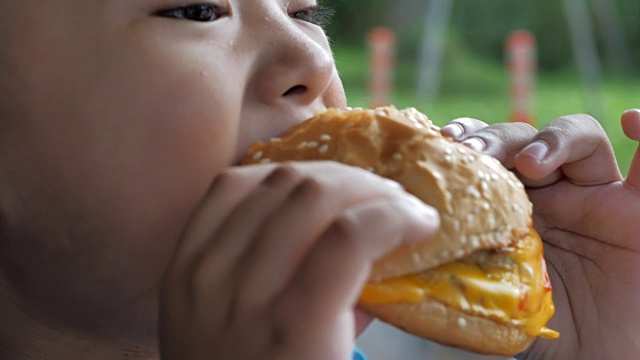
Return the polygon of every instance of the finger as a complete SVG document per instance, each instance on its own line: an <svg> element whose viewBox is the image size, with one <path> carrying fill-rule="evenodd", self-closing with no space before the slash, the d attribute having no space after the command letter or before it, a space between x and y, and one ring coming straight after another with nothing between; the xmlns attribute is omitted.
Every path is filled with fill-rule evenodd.
<svg viewBox="0 0 640 360"><path fill-rule="evenodd" d="M335 315L351 310L357 301L361 289L368 277L372 262L399 245L403 242L419 239L423 239L433 233L437 219L435 213L429 215L430 221L415 216L415 206L404 201L391 201L382 199L363 204L345 211L320 238L306 258L287 289L276 300L276 311L282 310L282 316L289 316L292 323L300 322L299 318L304 316L307 327L326 328L327 322L335 319ZM306 329L307 334L314 329Z"/></svg>
<svg viewBox="0 0 640 360"><path fill-rule="evenodd" d="M352 205L343 199L327 196L332 190L322 186L318 181L309 179L302 182L276 214L270 218L268 223L263 229L260 238L247 257L239 265L244 271L241 298L248 310L261 306L280 293L289 281L318 237L323 233L335 218L335 214L341 212L344 207ZM437 224L437 215L434 210L407 193L395 188L385 189L388 185L383 183L378 185L383 188L375 198L391 201L405 201L405 206L413 209L409 215L413 221L429 227L427 231L432 230ZM411 239L423 239L421 232L416 234L408 233L407 237Z"/></svg>
<svg viewBox="0 0 640 360"><path fill-rule="evenodd" d="M232 210L244 198L275 169L275 164L246 166L241 168L229 169L216 177L207 194L189 222L174 255L174 267L186 264L190 264L193 258L202 252L202 250L211 240L212 235L220 228Z"/></svg>
<svg viewBox="0 0 640 360"><path fill-rule="evenodd" d="M242 169L251 176L240 176L234 171L228 171L221 174L215 179L207 194L191 219L176 248L172 261L166 270L162 288L162 307L173 309L171 313L179 318L175 320L179 322L181 317L188 317L194 309L193 304L194 299L192 278L194 259L201 254L201 250L211 241L211 237L222 224L232 209L261 181L275 168L271 165L259 165ZM214 264L220 264L217 259L213 259Z"/></svg>
<svg viewBox="0 0 640 360"><path fill-rule="evenodd" d="M216 214L220 219L211 218L211 221L220 223L220 227L204 237L210 239L197 248L201 250L190 258L181 258L174 261L175 265L170 269L172 273L164 292L171 299L166 303L175 308L184 308L186 317L204 309L209 309L207 319L192 319L205 325L209 329L218 329L233 314L230 310L237 286L237 280L229 277L230 272L264 222L286 197L289 192L294 188L299 177L285 166L276 168L236 206L226 210L229 214ZM188 246L191 239L185 237L184 241ZM217 211L226 211L213 207ZM195 241L202 242L201 238Z"/></svg>
<svg viewBox="0 0 640 360"><path fill-rule="evenodd" d="M540 186L547 185L557 181L559 176L558 170L562 170L562 175L575 184L586 185L596 185L621 180L621 175L617 165L613 149L601 125L593 118L587 115L578 114L560 118L552 122L539 131L532 140L516 157L516 169L527 178L537 181Z"/></svg>
<svg viewBox="0 0 640 360"><path fill-rule="evenodd" d="M486 123L476 119L468 118L459 118L452 121L448 124L441 128L441 135L452 138L454 140L459 141L463 139L471 134L488 126Z"/></svg>
<svg viewBox="0 0 640 360"><path fill-rule="evenodd" d="M636 109L624 111L621 120L623 130L626 136L635 141L640 141L640 110ZM630 186L640 192L640 148L637 149L630 166L625 183L626 185Z"/></svg>
<svg viewBox="0 0 640 360"><path fill-rule="evenodd" d="M205 304L213 299L220 290L218 284L221 279L228 279L230 273L240 259L248 250L268 219L286 200L301 180L301 175L292 167L285 165L276 168L244 199L231 211L219 229L209 235L211 240L204 246L201 252L193 262L187 283L191 287L187 290Z"/></svg>
<svg viewBox="0 0 640 360"><path fill-rule="evenodd" d="M506 168L513 169L515 166L515 155L526 146L538 130L525 123L518 122L516 123L504 123L492 125L479 130L465 138L461 143L473 149L484 153L494 157L502 163Z"/></svg>

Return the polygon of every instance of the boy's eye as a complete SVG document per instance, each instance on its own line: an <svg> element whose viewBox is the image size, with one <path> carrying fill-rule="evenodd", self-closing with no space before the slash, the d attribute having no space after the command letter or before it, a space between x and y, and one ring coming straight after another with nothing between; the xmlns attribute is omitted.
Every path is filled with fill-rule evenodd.
<svg viewBox="0 0 640 360"><path fill-rule="evenodd" d="M155 15L157 16L171 18L188 20L202 22L209 22L217 20L222 17L228 15L228 11L222 7L212 4L193 4L171 9L158 11Z"/></svg>
<svg viewBox="0 0 640 360"><path fill-rule="evenodd" d="M330 21L335 12L333 9L327 7L316 5L314 5L293 13L291 16L296 19L308 22L312 24L317 25L323 27L329 24Z"/></svg>

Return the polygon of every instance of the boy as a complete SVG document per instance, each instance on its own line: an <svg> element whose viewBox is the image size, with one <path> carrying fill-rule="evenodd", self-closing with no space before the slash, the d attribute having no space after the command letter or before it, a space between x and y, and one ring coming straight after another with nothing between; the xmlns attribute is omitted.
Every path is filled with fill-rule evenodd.
<svg viewBox="0 0 640 360"><path fill-rule="evenodd" d="M0 1L0 108L2 127L0 138L2 238L0 248L0 359L78 359L159 358L158 315L166 322L163 334L165 358L193 359L199 356L241 359L244 352L258 358L299 356L315 345L318 358L339 358L350 353L354 330L352 306L372 260L402 242L427 236L438 226L437 214L394 184L363 171L334 164L302 164L233 168L253 140L270 138L325 107L345 107L344 93L321 22L327 13L310 0L228 0L205 3L164 0L8 0ZM167 295L160 310L159 291L165 272L172 261L165 288Z"/></svg>
<svg viewBox="0 0 640 360"><path fill-rule="evenodd" d="M225 0L195 3L167 0L0 0L0 112L3 120L0 135L0 216L0 359L251 359L348 359L355 333L366 324L366 317L353 308L372 261L401 242L417 240L430 234L438 225L437 215L394 184L363 171L331 163L235 167L250 142L275 136L324 107L345 107L344 93L334 65L327 40L320 26L327 13L310 0ZM573 313L567 298L603 295L559 280L572 273L574 257L551 252L560 326L552 324L568 334L556 343L536 344L530 354L569 359L592 350L591 345L604 340L587 331L579 340L564 324L582 328L592 314ZM602 139L602 133L590 131L559 137L559 145L587 137ZM617 311L604 305L635 299L611 292L613 299L599 299L603 312ZM532 195L536 202L554 209L555 198ZM591 284L607 279L599 272L585 272ZM632 331L633 312L619 328ZM632 257L631 246L626 243L617 250ZM506 143L500 146L510 152L521 144ZM569 208L569 215L582 216L582 208ZM627 197L630 207L638 198ZM538 191L553 191L555 184ZM546 234L554 245L553 231Z"/></svg>

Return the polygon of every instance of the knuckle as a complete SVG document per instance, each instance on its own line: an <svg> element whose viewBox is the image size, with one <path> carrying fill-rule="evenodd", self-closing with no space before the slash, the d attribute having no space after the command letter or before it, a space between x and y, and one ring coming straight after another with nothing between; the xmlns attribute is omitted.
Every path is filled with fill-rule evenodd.
<svg viewBox="0 0 640 360"><path fill-rule="evenodd" d="M599 121L593 117L587 114L574 114L572 115L562 116L555 121L548 125L547 128L552 129L557 129L558 131L567 132L569 131L587 128L591 130L601 131L604 132L603 128Z"/></svg>
<svg viewBox="0 0 640 360"><path fill-rule="evenodd" d="M515 123L505 123L493 125L487 127L486 131L489 136L506 141L511 141L523 139L529 139L534 136L537 131L535 128L528 124L519 122Z"/></svg>
<svg viewBox="0 0 640 360"><path fill-rule="evenodd" d="M358 254L359 252L361 229L355 215L348 211L347 211L336 218L327 231L327 235L325 239L329 244L333 243L337 247L339 247L341 252L349 254Z"/></svg>
<svg viewBox="0 0 640 360"><path fill-rule="evenodd" d="M303 176L302 172L294 164L287 162L277 164L268 174L262 182L268 185L278 185L291 184L296 182L300 180Z"/></svg>
<svg viewBox="0 0 640 360"><path fill-rule="evenodd" d="M318 203L325 198L329 191L323 183L312 177L305 177L294 187L289 196L294 199L303 199L306 201L310 201L314 203Z"/></svg>
<svg viewBox="0 0 640 360"><path fill-rule="evenodd" d="M216 175L209 189L210 193L213 189L222 188L226 188L230 186L234 183L234 179L237 175L235 170L231 169L225 169Z"/></svg>
<svg viewBox="0 0 640 360"><path fill-rule="evenodd" d="M531 134L535 134L537 131L537 129L531 125L526 123L520 122L514 122L516 123L512 123L513 127L520 133L528 135Z"/></svg>

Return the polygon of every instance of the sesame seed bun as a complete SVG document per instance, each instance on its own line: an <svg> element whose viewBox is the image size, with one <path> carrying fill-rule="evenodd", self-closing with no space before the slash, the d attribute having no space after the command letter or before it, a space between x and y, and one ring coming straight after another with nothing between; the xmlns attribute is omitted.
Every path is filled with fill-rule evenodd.
<svg viewBox="0 0 640 360"><path fill-rule="evenodd" d="M404 285L376 291L377 300L372 303L361 298L363 308L384 320L419 336L481 353L511 355L523 350L537 335L524 329L527 321L506 316L520 311L526 297L526 307L535 309L523 316L535 317L536 331L546 332L544 325L553 312L548 281L542 278L546 275L540 239L532 228L532 206L521 182L495 159L442 136L438 128L423 114L412 108L400 110L390 106L374 109L330 109L294 127L284 137L254 144L243 164L288 161L330 160L367 169L376 174L397 181L409 192L439 211L442 225L435 234L425 241L401 247L375 262L369 284L385 284L428 271L470 258L475 260L459 267L455 272L491 271L509 267L508 271L525 275L502 275L509 281L523 281L534 290L525 294L516 293L523 287L520 282L501 294L499 289L492 296L507 310L497 309L484 311L481 305L466 306L447 304L446 297L454 298L456 303L484 302L484 296L469 295L465 285L454 275L441 290L447 296L431 292L435 298L442 297L445 301L427 297L412 301L400 295L396 300L377 302L381 299L396 298L394 292L409 294ZM511 258L534 259L524 266L513 264ZM491 269L485 269L481 262L491 258ZM499 251L496 257L492 251L510 247L517 250ZM417 278L412 278L411 283L430 283ZM522 254L526 246L532 253Z"/></svg>
<svg viewBox="0 0 640 360"><path fill-rule="evenodd" d="M405 189L439 211L442 224L438 232L427 241L400 248L379 261L372 271L372 279L381 280L428 269L463 257L477 250L505 246L511 243L516 237L529 234L531 222L531 205L520 181L492 157L479 153L440 135L439 129L423 114L414 109L398 110L392 107L385 107L372 110L355 109L345 110L332 109L294 127L285 137L253 145L244 164L250 163L292 160L332 160L366 169L402 184Z"/></svg>

